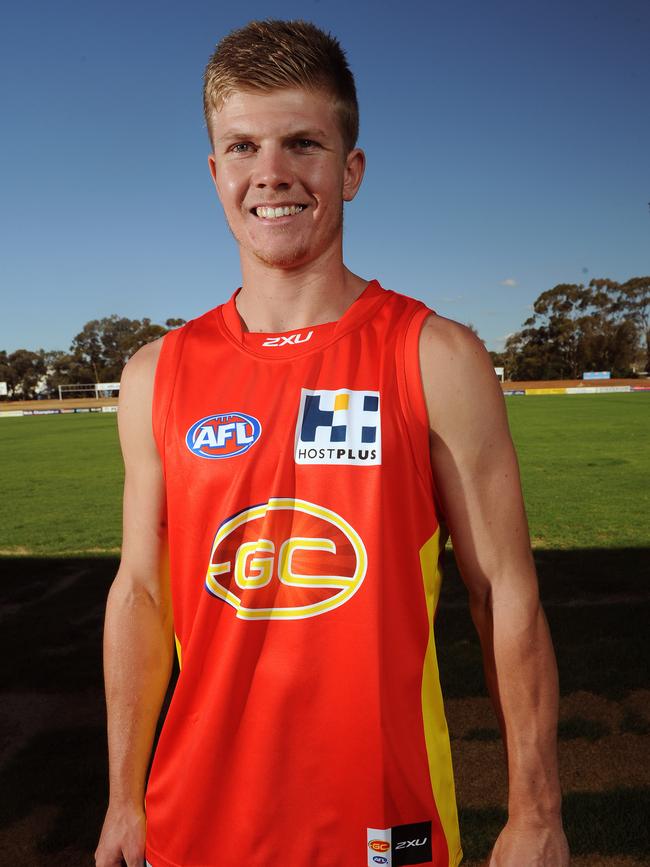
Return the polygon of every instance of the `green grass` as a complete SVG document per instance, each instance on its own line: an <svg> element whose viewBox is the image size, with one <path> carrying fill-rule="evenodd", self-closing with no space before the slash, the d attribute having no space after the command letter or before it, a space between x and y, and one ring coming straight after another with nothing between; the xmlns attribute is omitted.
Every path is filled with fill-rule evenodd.
<svg viewBox="0 0 650 867"><path fill-rule="evenodd" d="M513 397L507 399L508 412L521 466L523 486L534 547L554 549L632 548L650 546L650 463L646 454L650 425L650 399L646 395L614 394L610 395ZM114 414L89 414L0 419L0 454L2 458L2 479L0 503L0 554L37 554L116 553L121 539L121 490L123 474Z"/></svg>
<svg viewBox="0 0 650 867"><path fill-rule="evenodd" d="M0 454L2 462L2 475L0 503L0 552L47 555L116 551L121 543L121 495L123 473L115 415L97 413L0 419Z"/></svg>
<svg viewBox="0 0 650 867"><path fill-rule="evenodd" d="M650 545L650 460L648 456L648 443L650 431L650 401L646 394L606 394L602 395L553 395L507 398L506 402L513 436L519 456L524 493L534 547L546 548L605 548L642 547Z"/></svg>

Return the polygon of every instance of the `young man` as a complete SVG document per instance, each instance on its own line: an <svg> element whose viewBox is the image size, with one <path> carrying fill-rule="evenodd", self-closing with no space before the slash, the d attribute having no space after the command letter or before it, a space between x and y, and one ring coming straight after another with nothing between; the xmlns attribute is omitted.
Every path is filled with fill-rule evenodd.
<svg viewBox="0 0 650 867"><path fill-rule="evenodd" d="M490 867L566 867L569 858L561 822L556 750L558 688L553 650L539 601L515 456L491 359L467 328L433 314L423 304L349 272L342 260L342 209L359 191L366 157L355 145L359 120L353 79L337 42L308 23L253 22L222 41L206 69L204 97L211 144L210 171L241 256L242 286L227 303L139 351L124 370L118 423L126 467L123 558L108 600L105 641L110 777L109 807L96 854L97 866L197 867L361 867L419 864L452 867L462 860L448 737L437 673L433 628L440 583L438 560L444 541L442 514L449 527L482 645L487 677L508 750L509 817L489 860ZM181 670L144 793L145 779L155 728L170 675L175 640Z"/></svg>

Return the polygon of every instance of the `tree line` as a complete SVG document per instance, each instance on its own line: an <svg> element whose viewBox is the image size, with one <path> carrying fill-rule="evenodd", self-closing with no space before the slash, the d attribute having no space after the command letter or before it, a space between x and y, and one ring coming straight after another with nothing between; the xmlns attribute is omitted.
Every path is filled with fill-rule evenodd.
<svg viewBox="0 0 650 867"><path fill-rule="evenodd" d="M509 336L501 353L491 353L495 366L503 366L508 380L540 380L579 379L585 371L610 371L612 377L631 377L650 372L650 276L633 278L623 283L608 279L593 279L587 284L560 284L542 293L533 304L533 314L524 322L521 330Z"/></svg>
<svg viewBox="0 0 650 867"><path fill-rule="evenodd" d="M623 283L608 279L593 279L587 284L560 284L541 293L533 304L533 313L523 324L522 329L507 338L503 352L490 352L495 366L503 366L508 380L579 379L584 372L606 370L614 377L628 377L650 372L650 276L633 278ZM58 396L58 385L87 384L119 381L124 364L138 348L184 323L184 319L167 319L164 326L145 318L139 320L113 316L88 322L74 339L68 352L19 349L11 353L0 351L0 382L7 382L8 399Z"/></svg>
<svg viewBox="0 0 650 867"><path fill-rule="evenodd" d="M0 351L0 382L7 382L7 398L32 399L36 397L58 397L58 385L90 384L119 381L123 367L136 350L142 346L166 334L169 330L184 324L185 320L178 318L167 319L164 326L154 323L149 318L133 319L113 315L102 319L89 321L73 339L69 352L19 349L11 353Z"/></svg>

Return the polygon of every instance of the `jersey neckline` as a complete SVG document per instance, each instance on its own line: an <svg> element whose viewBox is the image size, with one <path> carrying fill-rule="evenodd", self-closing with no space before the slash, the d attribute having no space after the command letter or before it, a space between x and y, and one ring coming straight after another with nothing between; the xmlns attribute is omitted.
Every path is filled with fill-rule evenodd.
<svg viewBox="0 0 650 867"><path fill-rule="evenodd" d="M249 355L269 361L295 359L321 350L362 324L386 301L390 291L386 290L375 279L370 281L362 292L338 320L284 332L264 333L243 331L240 317L236 307L235 299L242 287L237 288L228 301L215 309L217 324L224 335L241 351Z"/></svg>

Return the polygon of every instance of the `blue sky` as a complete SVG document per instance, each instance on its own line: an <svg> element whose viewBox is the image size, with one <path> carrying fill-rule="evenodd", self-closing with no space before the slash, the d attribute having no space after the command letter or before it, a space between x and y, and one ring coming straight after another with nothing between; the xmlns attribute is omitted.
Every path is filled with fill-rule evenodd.
<svg viewBox="0 0 650 867"><path fill-rule="evenodd" d="M594 276L623 280L650 272L650 4L645 0L488 0L356 2L313 0L227 4L197 0L181 2L26 2L5 9L0 44L0 349L66 349L86 321L113 314L162 322L169 317L191 318L226 300L239 284L239 261L207 170L208 141L202 114L202 73L214 45L228 31L256 17L306 18L334 33L343 44L356 77L361 107L360 145L367 151L368 167L361 193L346 209L345 260L358 274L419 298L444 315L476 326L490 349L501 348L504 336L520 327L538 293L561 282L586 282Z"/></svg>

